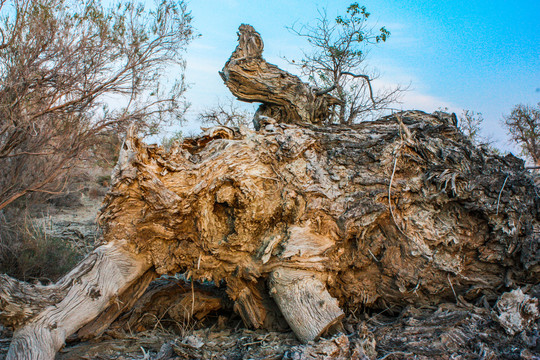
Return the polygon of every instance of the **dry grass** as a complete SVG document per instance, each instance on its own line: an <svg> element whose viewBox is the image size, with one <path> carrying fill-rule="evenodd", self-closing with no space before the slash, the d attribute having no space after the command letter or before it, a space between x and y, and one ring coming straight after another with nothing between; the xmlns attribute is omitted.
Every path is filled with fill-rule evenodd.
<svg viewBox="0 0 540 360"><path fill-rule="evenodd" d="M72 269L75 264L83 258L86 247L73 242L66 238L51 236L46 230L46 224L34 222L25 210L9 217L0 211L0 272L25 281L53 282Z"/></svg>

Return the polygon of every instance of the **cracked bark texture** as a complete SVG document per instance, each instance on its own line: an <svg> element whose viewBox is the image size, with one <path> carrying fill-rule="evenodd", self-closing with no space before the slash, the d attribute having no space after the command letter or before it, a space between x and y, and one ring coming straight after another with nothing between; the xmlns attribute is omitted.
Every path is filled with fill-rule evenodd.
<svg viewBox="0 0 540 360"><path fill-rule="evenodd" d="M10 278L4 275L0 279L0 318L3 323L14 328L15 330L6 359L54 359L56 352L64 345L66 338L97 317L116 301L118 295L126 291L141 278L150 266L143 256L133 254L127 241L112 240L108 243L98 247L91 253L69 273L56 284L49 286L33 286Z"/></svg>
<svg viewBox="0 0 540 360"><path fill-rule="evenodd" d="M235 76L253 65L253 77L265 80L261 83L243 82L246 101L263 101L266 109L276 110L256 118L259 131L213 127L200 136L175 145L169 149L143 143L132 130L125 141L100 216L104 236L94 252L58 284L48 287L33 286L5 277L0 278L1 321L17 329L8 358L52 358L65 339L82 327L84 337L98 333L138 296L147 282L156 275L183 273L189 279L227 285L227 294L234 302L233 307L247 325L254 328L271 327L276 318L276 302L301 341L315 340L327 329L335 327L343 315L360 307L380 308L431 305L462 298L466 302L481 296L494 301L504 290L538 282L540 269L538 222L540 215L538 190L522 161L511 155L501 157L487 148L476 148L458 131L453 116L444 113L402 112L374 121L351 126L320 124L319 111L328 111L329 105L320 106L320 96L311 88L262 60L262 44L249 28L240 29L240 44L226 66L223 75L233 93ZM270 93L266 98L248 97L250 90L264 83ZM314 309L309 317L294 309L295 305ZM271 81L294 84L275 89ZM246 31L253 37L241 38ZM278 121L267 116L278 114Z"/></svg>
<svg viewBox="0 0 540 360"><path fill-rule="evenodd" d="M129 160L119 170L118 179L106 199L101 220L108 238L127 238L140 252L149 253L158 275L187 271L189 277L199 280L231 281L239 293L245 286L256 292L255 284L279 267L312 271L344 308L361 306L382 307L412 303L434 304L460 296L470 300L483 294L495 299L501 288L517 286L538 280L538 197L532 180L521 161L511 155L501 157L486 149L473 147L443 114L431 115L419 112L405 112L374 122L363 123L352 127L278 124L267 125L258 132L220 128L210 129L206 135L179 145L168 152L159 147L145 145L134 136L126 141L123 156Z"/></svg>
<svg viewBox="0 0 540 360"><path fill-rule="evenodd" d="M284 71L276 66L265 61L262 56L264 45L260 35L251 25L243 24L239 27L238 36L238 45L220 73L225 84L233 94L240 100L248 102L262 102L253 121L256 129L260 128L260 116L266 116L276 119L281 122L294 123L300 122L321 123L328 119L331 107L340 103L338 99L304 83L296 76Z"/></svg>
<svg viewBox="0 0 540 360"><path fill-rule="evenodd" d="M503 289L538 282L539 265L538 242L538 191L521 160L510 155L502 157L468 142L446 115L404 112L379 120L350 127L283 124L264 124L259 133L246 129L212 128L199 138L187 140L169 150L144 144L132 133L125 142L114 176L114 184L106 197L100 218L104 231L103 246L116 247L116 238L129 244L129 252L121 252L133 258L138 272L128 276L131 283L151 266L158 275L184 272L188 278L201 281L208 280L229 285L228 295L236 301L235 308L252 327L262 327L270 312L267 278L278 269L290 269L311 274L346 311L362 306L377 308L435 304L461 297L469 301L482 295L494 300ZM8 280L2 288L3 321L14 325L35 324L34 309L15 314L21 299L33 303L25 294L15 299ZM59 293L44 291L45 308L77 281L67 286L57 285ZM113 273L107 267L97 277L106 284Z"/></svg>

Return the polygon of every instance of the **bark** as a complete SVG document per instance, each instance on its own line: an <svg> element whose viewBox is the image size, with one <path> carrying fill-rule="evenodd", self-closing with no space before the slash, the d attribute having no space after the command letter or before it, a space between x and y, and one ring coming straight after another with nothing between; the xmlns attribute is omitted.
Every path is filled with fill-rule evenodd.
<svg viewBox="0 0 540 360"><path fill-rule="evenodd" d="M296 76L280 69L276 66L265 61L262 56L264 44L260 35L251 25L243 24L239 27L238 38L239 44L225 65L220 74L229 90L240 100L250 102L258 102L263 103L259 109L254 120L255 129L260 128L259 121L259 116L269 116L283 122L311 122L320 123L327 119L330 113L329 107L340 104L338 99L304 83Z"/></svg>
<svg viewBox="0 0 540 360"><path fill-rule="evenodd" d="M333 326L339 323L345 315L339 306L336 299L331 296L326 289L324 284L311 272L280 268L272 271L270 278L270 293L273 297L291 328L300 340L306 343L317 339L326 332Z"/></svg>
<svg viewBox="0 0 540 360"><path fill-rule="evenodd" d="M125 311L130 310L139 299L145 292L149 284L155 277L155 273L150 269L126 290L106 309L90 322L81 328L77 333L77 337L82 340L86 340L91 339L100 335Z"/></svg>
<svg viewBox="0 0 540 360"><path fill-rule="evenodd" d="M149 253L158 274L185 272L195 279L229 283L229 297L240 300L237 307L248 323L255 327L263 323L265 311L258 298L268 295L253 286L281 267L311 272L343 308L402 306L407 303L434 304L461 296L470 299L483 295L496 300L498 289L537 281L538 275L538 201L532 181L521 161L511 156L501 157L469 143L448 118L417 112L406 112L377 121L350 127L278 124L263 127L259 132L214 128L199 138L180 145L169 152L157 147L146 146L136 138L130 138L125 145L123 157L131 159L107 199L102 218L106 231L114 237L130 238L140 251Z"/></svg>
<svg viewBox="0 0 540 360"><path fill-rule="evenodd" d="M112 241L97 248L73 270L55 285L49 287L33 286L15 281L6 277L2 277L0 300L2 307L2 322L16 328L6 359L53 359L57 351L64 345L65 339L105 310L109 304L115 301L115 297L130 287L130 285L143 275L151 264L143 257L136 255L129 250L129 245L124 241Z"/></svg>
<svg viewBox="0 0 540 360"><path fill-rule="evenodd" d="M477 148L460 133L449 114L409 111L352 126L318 124L316 119L295 113L289 124L260 116L260 131L215 127L168 150L141 142L131 131L124 143L100 217L103 228L102 246L53 288L33 287L4 277L0 295L3 321L17 329L9 358L52 358L65 339L105 310L125 291L139 294L135 284L149 269L158 275L182 273L189 279L227 285L227 294L234 302L233 307L250 327L264 327L273 321L274 306L270 292L298 337L305 342L313 340L339 320L343 312L351 312L361 307L398 309L410 304L425 306L458 299L469 301L481 296L494 301L505 289L538 282L540 269L538 226L540 211L538 190L522 161L511 155L501 157L487 148ZM254 50L241 42L226 68L232 70L224 77L231 80L237 64L255 62L262 67L262 43ZM279 106L284 115L304 100L284 97L278 100L265 99L267 106ZM279 90L268 81L268 91L287 95L287 86ZM255 86L245 82L246 95ZM254 71L263 80L267 73ZM283 74L283 84L292 79Z"/></svg>
<svg viewBox="0 0 540 360"><path fill-rule="evenodd" d="M235 307L249 326L258 327L264 323L266 311L262 304L269 291L259 285L280 267L309 272L345 310L365 306L377 308L401 307L409 303L429 305L462 297L469 300L483 295L495 300L500 289L534 282L538 277L538 201L532 181L521 161L511 156L502 157L468 142L447 117L416 112L406 112L377 121L350 127L279 124L267 125L258 132L216 128L167 152L162 148L145 145L133 136L126 141L122 157L128 160L117 170L119 179L108 196L101 218L107 235L116 238L129 238L140 252L148 253L158 274L185 272L194 279L228 283L228 295L237 302Z"/></svg>

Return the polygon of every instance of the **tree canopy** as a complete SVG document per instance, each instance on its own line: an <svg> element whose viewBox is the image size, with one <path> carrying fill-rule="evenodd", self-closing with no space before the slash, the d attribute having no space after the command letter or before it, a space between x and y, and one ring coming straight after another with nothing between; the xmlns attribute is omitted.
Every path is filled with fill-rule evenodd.
<svg viewBox="0 0 540 360"><path fill-rule="evenodd" d="M181 120L184 110L182 95L185 90L182 53L193 35L190 15L183 0L164 0L151 7L133 0L119 1L106 8L99 0L2 0L0 4L0 144L0 210L20 197L33 192L53 192L62 188L57 180L67 172L84 151L99 140L100 135L123 130L129 123L136 123L143 132L154 132L162 122ZM164 67L176 66L177 75L163 77Z"/></svg>
<svg viewBox="0 0 540 360"><path fill-rule="evenodd" d="M375 91L372 86L372 82L377 76L374 71L365 64L370 47L374 45L386 42L390 37L390 33L384 26L376 30L367 23L370 15L365 6L361 6L356 2L348 6L345 14L337 16L334 20L329 18L326 10L319 11L319 15L314 24L306 24L299 26L293 26L289 29L295 34L305 38L310 46L309 50L305 51L303 57L299 62L289 61L299 68L303 75L307 76L310 82L319 89L321 93L328 92L340 100L341 104L333 115L330 121L345 124L351 124L363 119L374 110L382 110L398 99L401 92L406 89L399 87L379 91Z"/></svg>
<svg viewBox="0 0 540 360"><path fill-rule="evenodd" d="M520 146L524 155L530 158L536 166L540 166L540 103L538 103L536 107L520 104L515 106L509 115L503 116L503 123L506 127L511 140Z"/></svg>

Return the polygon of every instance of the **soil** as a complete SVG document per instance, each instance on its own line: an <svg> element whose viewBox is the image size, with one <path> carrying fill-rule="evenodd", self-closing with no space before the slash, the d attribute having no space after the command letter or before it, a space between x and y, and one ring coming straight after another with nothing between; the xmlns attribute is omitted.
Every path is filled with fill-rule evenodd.
<svg viewBox="0 0 540 360"><path fill-rule="evenodd" d="M87 193L79 192L78 193L66 195L64 199L60 200L66 205L57 205L50 203L43 207L37 213L41 215L34 220L39 224L43 226L44 231L50 236L67 240L86 250L86 252L91 250L100 233L99 228L96 222L98 212L102 202L103 196L91 196ZM76 205L72 203L66 201L73 201Z"/></svg>
<svg viewBox="0 0 540 360"><path fill-rule="evenodd" d="M213 315L204 321L181 326L169 324L165 318L155 322L154 328L138 332L119 330L110 330L100 337L86 342L71 341L57 356L58 360L79 359L123 359L337 359L540 359L540 340L537 323L530 329L513 336L507 335L504 330L492 317L492 309L464 304L444 304L433 308L407 308L398 314L383 313L350 315L344 323L343 332L304 345L299 342L291 331L275 332L260 330L255 331L244 328L240 319L233 314L224 323L224 315ZM1 359L5 356L9 342L9 331L3 329L0 344Z"/></svg>

